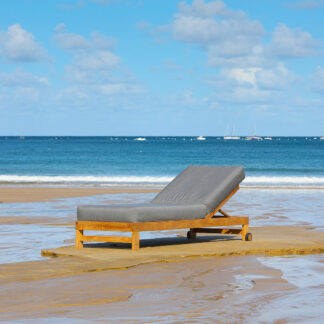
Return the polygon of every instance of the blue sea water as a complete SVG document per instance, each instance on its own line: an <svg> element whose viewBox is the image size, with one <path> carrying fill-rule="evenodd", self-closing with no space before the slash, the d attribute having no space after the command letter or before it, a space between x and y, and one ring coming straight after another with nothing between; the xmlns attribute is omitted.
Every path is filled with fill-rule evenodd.
<svg viewBox="0 0 324 324"><path fill-rule="evenodd" d="M27 183L50 184L81 184L112 185L135 184L147 185L167 183L185 167L192 164L203 165L243 165L247 176L243 184L247 186L301 186L324 187L324 140L312 137L274 137L270 140L263 139L259 140L234 139L226 140L222 137L208 137L204 140L199 140L195 137L148 137L144 138L128 137L0 137L0 183L5 184Z"/></svg>

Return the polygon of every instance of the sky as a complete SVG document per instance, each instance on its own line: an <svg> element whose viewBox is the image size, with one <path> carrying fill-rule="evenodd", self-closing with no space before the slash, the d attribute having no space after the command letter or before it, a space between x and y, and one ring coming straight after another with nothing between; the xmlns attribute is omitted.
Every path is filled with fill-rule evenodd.
<svg viewBox="0 0 324 324"><path fill-rule="evenodd" d="M207 0L180 1L172 0L70 0L51 1L35 0L2 1L0 15L0 136L18 135L139 136L190 135L216 136L231 135L298 136L324 136L324 0L237 0L233 1Z"/></svg>

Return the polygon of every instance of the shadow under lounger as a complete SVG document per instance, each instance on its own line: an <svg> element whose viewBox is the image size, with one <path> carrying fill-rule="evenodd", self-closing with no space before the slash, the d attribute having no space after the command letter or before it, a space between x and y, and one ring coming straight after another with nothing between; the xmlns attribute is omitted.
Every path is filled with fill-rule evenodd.
<svg viewBox="0 0 324 324"><path fill-rule="evenodd" d="M139 249L139 232L144 231L180 229L189 228L188 238L194 239L197 232L206 233L241 234L243 240L251 240L252 236L248 231L249 217L232 217L225 213L221 208L239 188L239 184L245 177L243 167L189 166L183 171L156 196L150 203L142 204L122 204L78 206L76 228L76 247L83 248L83 242L114 242L131 243L133 251ZM83 230L98 230L128 232L132 232L132 237L98 236L87 236L83 235ZM231 226L234 225L241 225L243 229L233 229L205 228L208 227ZM221 216L215 216L218 211Z"/></svg>

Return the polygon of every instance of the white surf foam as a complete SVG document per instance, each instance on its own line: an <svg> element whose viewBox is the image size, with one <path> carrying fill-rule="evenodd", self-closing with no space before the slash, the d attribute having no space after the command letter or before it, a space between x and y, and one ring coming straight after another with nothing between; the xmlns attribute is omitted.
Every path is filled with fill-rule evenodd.
<svg viewBox="0 0 324 324"><path fill-rule="evenodd" d="M136 176L51 176L21 175L0 175L0 183L63 183L167 183L171 181L174 177L166 177Z"/></svg>
<svg viewBox="0 0 324 324"><path fill-rule="evenodd" d="M67 183L71 184L75 183L113 184L166 184L173 180L174 177L170 176L90 176L52 176L30 175L0 175L0 183L37 183L62 184ZM314 177L292 176L248 176L241 185L250 187L257 186L280 186L284 187L289 186L293 187L306 186L324 186L324 177Z"/></svg>
<svg viewBox="0 0 324 324"><path fill-rule="evenodd" d="M324 177L315 177L295 176L249 176L244 180L244 184L267 184L272 185L276 184L281 185L279 184L286 185L324 185Z"/></svg>

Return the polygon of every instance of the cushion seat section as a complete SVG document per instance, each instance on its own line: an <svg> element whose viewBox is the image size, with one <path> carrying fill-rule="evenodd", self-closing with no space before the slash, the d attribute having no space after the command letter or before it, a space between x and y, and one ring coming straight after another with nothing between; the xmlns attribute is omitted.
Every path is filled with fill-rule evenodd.
<svg viewBox="0 0 324 324"><path fill-rule="evenodd" d="M202 204L188 204L184 205L180 204L169 204L147 203L145 204L123 204L101 205L88 205L78 206L77 215L78 221L122 222L129 222L133 223L138 222L166 221L171 220L180 220L199 219L204 218L207 213L206 205Z"/></svg>

